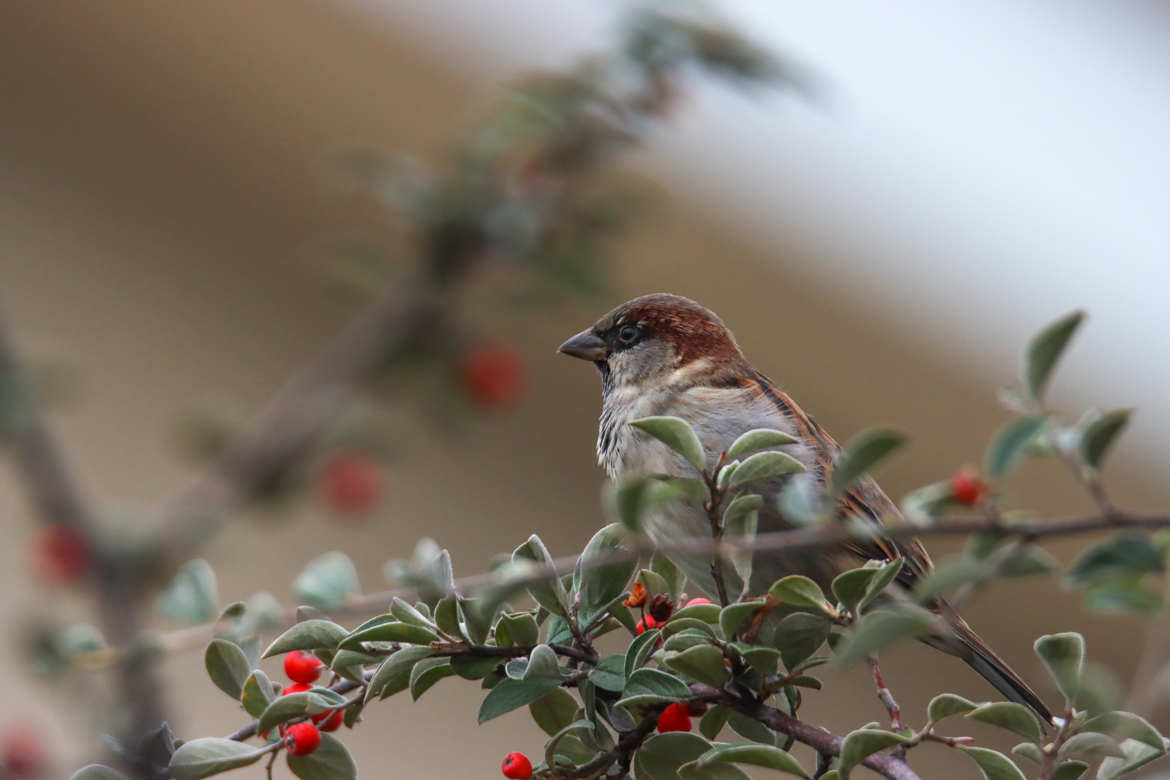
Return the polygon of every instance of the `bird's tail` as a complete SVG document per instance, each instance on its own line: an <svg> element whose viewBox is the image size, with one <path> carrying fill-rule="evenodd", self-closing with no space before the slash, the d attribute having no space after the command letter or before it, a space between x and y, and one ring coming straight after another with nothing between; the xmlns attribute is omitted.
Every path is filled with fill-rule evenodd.
<svg viewBox="0 0 1170 780"><path fill-rule="evenodd" d="M952 630L951 637L937 639L940 649L961 658L1009 700L1025 705L1035 712L1046 726L1052 724L1053 715L1040 698L1022 678L980 638L962 618L952 612L947 616Z"/></svg>

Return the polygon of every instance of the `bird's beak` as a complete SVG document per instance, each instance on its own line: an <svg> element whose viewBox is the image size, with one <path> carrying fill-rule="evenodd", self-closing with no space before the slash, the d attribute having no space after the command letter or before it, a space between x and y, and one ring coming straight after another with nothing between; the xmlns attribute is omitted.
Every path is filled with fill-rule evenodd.
<svg viewBox="0 0 1170 780"><path fill-rule="evenodd" d="M569 339L559 346L558 352L574 357L595 362L606 360L609 354L609 347L603 340L593 333L591 329L586 329Z"/></svg>

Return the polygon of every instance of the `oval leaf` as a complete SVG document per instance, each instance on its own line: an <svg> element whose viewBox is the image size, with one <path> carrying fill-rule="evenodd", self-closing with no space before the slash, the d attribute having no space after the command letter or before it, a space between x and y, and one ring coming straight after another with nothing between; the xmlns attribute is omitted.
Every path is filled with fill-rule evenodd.
<svg viewBox="0 0 1170 780"><path fill-rule="evenodd" d="M322 609L330 609L343 604L350 596L359 592L360 588L356 567L348 556L338 551L330 551L310 561L294 580L292 587L294 593L299 600Z"/></svg>
<svg viewBox="0 0 1170 780"><path fill-rule="evenodd" d="M788 454L776 451L758 452L749 457L740 464L731 475L726 488L731 489L752 482L769 479L779 476L801 472L805 470L804 465Z"/></svg>
<svg viewBox="0 0 1170 780"><path fill-rule="evenodd" d="M541 698L529 704L529 711L537 725L550 736L554 736L574 722L579 706L576 700L571 693L563 688L554 688Z"/></svg>
<svg viewBox="0 0 1170 780"><path fill-rule="evenodd" d="M1026 780L1024 775L1014 762L1004 755L996 751L984 748L964 746L959 747L976 762L987 780Z"/></svg>
<svg viewBox="0 0 1170 780"><path fill-rule="evenodd" d="M1145 719L1133 713L1124 711L1111 711L1092 717L1081 726L1082 730L1102 732L1118 739L1132 739L1143 743L1157 750L1164 750L1164 740L1158 731Z"/></svg>
<svg viewBox="0 0 1170 780"><path fill-rule="evenodd" d="M617 704L625 706L671 702L686 698L691 695L690 688L681 680L673 675L656 669L642 668L636 670L629 677L623 692L623 698Z"/></svg>
<svg viewBox="0 0 1170 780"><path fill-rule="evenodd" d="M559 686L559 681L547 678L536 678L525 680L506 678L496 684L489 692L482 703L477 718L480 724L538 700Z"/></svg>
<svg viewBox="0 0 1170 780"><path fill-rule="evenodd" d="M1040 415L1026 417L1022 417L1012 421L1000 428L987 449L985 470L989 478L995 480L1000 479L1007 474L1016 463L1027 453L1027 446L1047 425L1047 417Z"/></svg>
<svg viewBox="0 0 1170 780"><path fill-rule="evenodd" d="M527 585L528 592L538 604L554 615L566 616L569 610L567 593L559 577L552 577L546 580L531 583ZM513 552L512 557L513 561L527 561L543 568L551 568L553 558L539 537L534 534Z"/></svg>
<svg viewBox="0 0 1170 780"><path fill-rule="evenodd" d="M333 650L349 633L340 625L324 619L311 619L296 624L275 639L265 651L262 657L266 658L294 650Z"/></svg>
<svg viewBox="0 0 1170 780"><path fill-rule="evenodd" d="M301 780L355 780L357 768L347 749L341 741L327 733L321 735L321 743L315 751L307 755L299 756L288 754L287 761L290 771Z"/></svg>
<svg viewBox="0 0 1170 780"><path fill-rule="evenodd" d="M360 650L363 642L398 642L416 645L428 644L438 641L439 637L436 632L428 627L399 622L387 622L360 629L348 635L340 644L343 649Z"/></svg>
<svg viewBox="0 0 1170 780"><path fill-rule="evenodd" d="M654 416L631 421L630 425L643 431L657 439L685 458L698 472L703 473L706 467L706 460L703 448L695 432L687 422L679 417L665 416Z"/></svg>
<svg viewBox="0 0 1170 780"><path fill-rule="evenodd" d="M207 647L205 653L205 666L210 678L215 685L234 699L240 699L244 683L249 677L250 667L244 652L235 643L222 639L214 639Z"/></svg>
<svg viewBox="0 0 1170 780"><path fill-rule="evenodd" d="M1034 644L1034 650L1044 663L1068 703L1074 702L1080 687L1084 664L1085 648L1083 636L1075 631L1041 636Z"/></svg>
<svg viewBox="0 0 1170 780"><path fill-rule="evenodd" d="M831 588L834 596L843 607L851 613L856 614L859 606L866 593L867 586L878 570L871 568L858 568L840 574L832 581Z"/></svg>
<svg viewBox="0 0 1170 780"><path fill-rule="evenodd" d="M248 714L255 718L259 718L276 697L272 682L262 670L257 669L252 672L243 685L240 698L243 707Z"/></svg>
<svg viewBox="0 0 1170 780"><path fill-rule="evenodd" d="M906 440L905 434L887 429L870 429L855 436L836 459L832 475L830 496L840 496L855 481L874 467L877 463L904 444Z"/></svg>
<svg viewBox="0 0 1170 780"><path fill-rule="evenodd" d="M757 743L755 744L727 744L713 747L698 758L699 767L714 763L739 763L760 766L804 778L809 777L798 761L789 753L777 747Z"/></svg>
<svg viewBox="0 0 1170 780"><path fill-rule="evenodd" d="M795 437L778 430L761 428L749 431L739 436L727 450L727 460L734 459L762 450L794 443L798 441Z"/></svg>
<svg viewBox="0 0 1170 780"><path fill-rule="evenodd" d="M1125 754L1122 750L1118 741L1105 734L1094 732L1081 732L1070 737L1060 748L1058 757L1062 759L1078 759L1090 761L1107 757L1125 758Z"/></svg>
<svg viewBox="0 0 1170 780"><path fill-rule="evenodd" d="M614 523L604 527L591 538L579 559L578 574L575 579L578 584L577 596L580 607L580 623L588 624L615 600L624 593L638 567L637 558L600 565L596 563L623 551L626 532L620 524Z"/></svg>
<svg viewBox="0 0 1170 780"><path fill-rule="evenodd" d="M315 687L308 691L288 694L277 698L267 707L258 719L257 732L262 734L275 726L301 716L318 714L345 704L345 697L325 688Z"/></svg>
<svg viewBox="0 0 1170 780"><path fill-rule="evenodd" d="M687 732L670 732L651 736L634 755L633 767L636 780L679 780L678 769L684 764L697 759L712 746L701 736Z"/></svg>
<svg viewBox="0 0 1170 780"><path fill-rule="evenodd" d="M175 780L196 780L232 769L249 765L259 760L267 751L237 741L219 738L200 738L183 743L171 757L168 768L169 776Z"/></svg>
<svg viewBox="0 0 1170 780"><path fill-rule="evenodd" d="M847 734L842 744L840 758L840 770L844 773L860 763L870 755L909 741L906 737L893 732L875 729L860 729Z"/></svg>
<svg viewBox="0 0 1170 780"><path fill-rule="evenodd" d="M97 764L90 764L83 767L71 775L69 780L128 780L125 775L109 767Z"/></svg>
<svg viewBox="0 0 1170 780"><path fill-rule="evenodd" d="M928 717L931 722L937 722L951 716L964 714L976 708L978 705L958 695L947 693L943 693L934 697L928 705Z"/></svg>
<svg viewBox="0 0 1170 780"><path fill-rule="evenodd" d="M1132 409L1119 409L1108 412L1093 420L1085 429L1080 438L1079 445L1081 459L1085 464L1094 469L1099 469L1104 456L1119 433L1125 428L1132 413Z"/></svg>
<svg viewBox="0 0 1170 780"><path fill-rule="evenodd" d="M367 687L365 702L377 697L383 698L407 687L412 669L417 662L433 655L435 651L431 647L409 646L397 650L385 660L373 674Z"/></svg>
<svg viewBox="0 0 1170 780"><path fill-rule="evenodd" d="M158 607L162 613L175 620L188 623L200 623L212 620L218 615L216 577L210 564L201 558L191 561L183 566L159 598Z"/></svg>
<svg viewBox="0 0 1170 780"><path fill-rule="evenodd" d="M1040 723L1030 710L1016 702L997 702L980 705L966 714L968 718L1000 727L1014 732L1029 739L1038 740L1043 737L1043 730Z"/></svg>
<svg viewBox="0 0 1170 780"><path fill-rule="evenodd" d="M1053 369L1072 336L1083 320L1085 315L1083 311L1078 310L1064 316L1048 325L1030 341L1025 354L1023 370L1023 382L1030 399L1037 403L1041 401Z"/></svg>
<svg viewBox="0 0 1170 780"><path fill-rule="evenodd" d="M789 575L775 582L769 590L769 595L781 603L791 604L795 606L812 608L829 615L835 615L835 610L825 597L819 586L810 578L800 575Z"/></svg>
<svg viewBox="0 0 1170 780"><path fill-rule="evenodd" d="M719 689L727 681L729 674L724 662L723 652L717 647L708 644L693 647L667 657L664 662L667 667L676 672L697 681Z"/></svg>
<svg viewBox="0 0 1170 780"><path fill-rule="evenodd" d="M869 655L897 642L923 636L935 629L936 617L927 610L907 606L897 609L881 609L867 614L853 630L848 633L843 641L837 648L836 664L844 666L863 660Z"/></svg>

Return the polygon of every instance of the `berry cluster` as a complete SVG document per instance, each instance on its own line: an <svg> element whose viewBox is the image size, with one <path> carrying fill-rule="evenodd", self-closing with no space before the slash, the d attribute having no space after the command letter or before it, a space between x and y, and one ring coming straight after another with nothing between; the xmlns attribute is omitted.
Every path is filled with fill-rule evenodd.
<svg viewBox="0 0 1170 780"><path fill-rule="evenodd" d="M281 728L289 754L300 756L311 754L319 747L321 740L321 732L332 732L339 728L345 719L342 709L334 709L311 715L311 722L300 722ZM281 696L309 691L320 676L325 667L322 661L312 654L302 651L291 651L284 656L284 672L292 682L281 691Z"/></svg>

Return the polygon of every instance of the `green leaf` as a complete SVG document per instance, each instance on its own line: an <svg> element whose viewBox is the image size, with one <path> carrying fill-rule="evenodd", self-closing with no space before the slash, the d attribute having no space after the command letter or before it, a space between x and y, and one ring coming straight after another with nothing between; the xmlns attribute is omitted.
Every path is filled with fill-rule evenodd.
<svg viewBox="0 0 1170 780"><path fill-rule="evenodd" d="M337 624L325 619L311 619L295 624L274 640L264 652L263 659L294 650L334 649L346 637L348 632Z"/></svg>
<svg viewBox="0 0 1170 780"><path fill-rule="evenodd" d="M788 454L776 451L757 452L749 457L738 466L730 477L727 487L730 490L745 484L804 471L804 465Z"/></svg>
<svg viewBox="0 0 1170 780"><path fill-rule="evenodd" d="M1145 535L1132 532L1122 532L1090 549L1077 558L1064 577L1071 584L1082 584L1099 578L1122 574L1138 574L1164 571L1165 567L1162 551Z"/></svg>
<svg viewBox="0 0 1170 780"><path fill-rule="evenodd" d="M647 660L662 637L662 632L658 629L651 629L636 637L629 646L625 655L624 678L628 680L636 669L640 668Z"/></svg>
<svg viewBox="0 0 1170 780"><path fill-rule="evenodd" d="M622 654L613 654L602 659L589 673L589 680L598 687L613 692L619 692L624 689L625 683L624 669L626 657Z"/></svg>
<svg viewBox="0 0 1170 780"><path fill-rule="evenodd" d="M345 697L326 688L315 687L308 691L283 695L271 702L258 719L257 732L262 733L268 731L275 726L301 716L318 714L345 704Z"/></svg>
<svg viewBox="0 0 1170 780"><path fill-rule="evenodd" d="M1084 602L1087 608L1100 612L1115 613L1129 613L1141 615L1152 615L1160 610L1163 598L1160 589L1149 585L1145 581L1144 574L1107 576L1093 580L1084 590Z"/></svg>
<svg viewBox="0 0 1170 780"><path fill-rule="evenodd" d="M739 458L761 450L795 443L799 440L788 434L777 430L760 428L748 431L737 438L727 450L727 460Z"/></svg>
<svg viewBox="0 0 1170 780"><path fill-rule="evenodd" d="M715 705L710 707L703 715L700 720L698 728L700 733L709 740L715 740L720 732L727 723L730 712L726 707Z"/></svg>
<svg viewBox="0 0 1170 780"><path fill-rule="evenodd" d="M830 495L834 497L841 496L850 485L869 471L880 461L905 443L906 437L902 433L886 429L871 429L862 432L855 436L836 459L832 474Z"/></svg>
<svg viewBox="0 0 1170 780"><path fill-rule="evenodd" d="M259 718L276 697L272 682L262 670L256 669L250 674L243 685L240 698L243 707L248 714L255 718Z"/></svg>
<svg viewBox="0 0 1170 780"><path fill-rule="evenodd" d="M1099 469L1104 456L1115 439L1126 426L1133 409L1118 409L1106 413L1092 420L1082 433L1079 442L1080 457L1083 463L1094 469Z"/></svg>
<svg viewBox="0 0 1170 780"><path fill-rule="evenodd" d="M293 581L292 588L297 599L322 609L331 609L341 605L350 597L358 593L360 589L356 568L348 556L338 551L332 551L323 554L309 562Z"/></svg>
<svg viewBox="0 0 1170 780"><path fill-rule="evenodd" d="M1058 751L1058 757L1062 759L1080 759L1090 761L1107 757L1125 758L1125 754L1118 741L1107 735L1101 733L1083 731L1068 738Z"/></svg>
<svg viewBox="0 0 1170 780"><path fill-rule="evenodd" d="M746 662L764 678L776 673L781 656L780 652L776 648L762 646L744 645L735 645Z"/></svg>
<svg viewBox="0 0 1170 780"><path fill-rule="evenodd" d="M703 473L706 467L706 459L702 445L689 423L679 417L657 416L630 421L630 425L643 431L660 441L685 458L699 473Z"/></svg>
<svg viewBox="0 0 1170 780"><path fill-rule="evenodd" d="M997 480L1005 476L1012 468L1027 452L1026 448L1033 439L1044 430L1048 422L1047 417L1040 415L1017 418L1001 427L993 439L987 451L985 471L990 479Z"/></svg>
<svg viewBox="0 0 1170 780"><path fill-rule="evenodd" d="M391 614L400 621L407 624L433 629L435 626L434 622L416 608L400 598L394 596L390 610Z"/></svg>
<svg viewBox="0 0 1170 780"><path fill-rule="evenodd" d="M345 745L330 734L321 734L321 743L315 751L307 755L299 756L288 754L287 761L290 771L301 780L356 780L357 768Z"/></svg>
<svg viewBox="0 0 1170 780"><path fill-rule="evenodd" d="M840 667L855 663L884 648L902 640L921 637L935 629L936 617L927 610L907 605L896 609L879 609L867 614L845 638L836 649L836 662Z"/></svg>
<svg viewBox="0 0 1170 780"><path fill-rule="evenodd" d="M567 754L572 761L578 752L575 747L580 748L579 758L586 761L592 758L596 751L586 746L586 742L595 743L596 726L591 720L584 719L571 722L554 734L545 747L546 765L555 766L557 753Z"/></svg>
<svg viewBox="0 0 1170 780"><path fill-rule="evenodd" d="M1037 404L1041 402L1053 369L1072 336L1084 318L1084 312L1078 310L1064 316L1048 325L1030 341L1025 353L1023 369L1023 385L1030 399Z"/></svg>
<svg viewBox="0 0 1170 780"><path fill-rule="evenodd" d="M211 621L218 614L216 577L212 568L206 560L198 559L189 562L182 567L157 601L159 610L169 618L186 623L199 623Z"/></svg>
<svg viewBox="0 0 1170 780"><path fill-rule="evenodd" d="M1014 732L1029 739L1038 740L1043 737L1043 728L1034 714L1024 706L1014 702L997 702L980 705L966 713L967 718L997 726Z"/></svg>
<svg viewBox="0 0 1170 780"><path fill-rule="evenodd" d="M804 778L809 777L798 761L789 753L777 747L756 743L758 744L727 744L715 746L698 758L699 767L714 763L739 763L760 766Z"/></svg>
<svg viewBox="0 0 1170 780"><path fill-rule="evenodd" d="M1035 641L1034 650L1046 666L1050 674L1068 703L1074 703L1080 687L1084 664L1085 650L1084 639L1079 633L1068 632L1042 636Z"/></svg>
<svg viewBox="0 0 1170 780"><path fill-rule="evenodd" d="M168 768L169 776L175 780L195 780L254 763L267 753L263 750L237 741L220 738L201 738L182 743L171 757Z"/></svg>
<svg viewBox="0 0 1170 780"><path fill-rule="evenodd" d="M531 679L541 677L560 680L561 676L555 651L545 644L540 644L533 648L529 656L527 665L523 675L523 679Z"/></svg>
<svg viewBox="0 0 1170 780"><path fill-rule="evenodd" d="M750 544L755 539L758 526L758 511L737 512L728 518L726 514L724 520L724 539ZM747 585L751 579L753 567L753 552L750 548L727 553L727 556L741 581L745 584L745 594Z"/></svg>
<svg viewBox="0 0 1170 780"><path fill-rule="evenodd" d="M1052 773L1051 780L1078 780L1084 774L1088 767L1087 763L1076 760L1070 760L1059 763Z"/></svg>
<svg viewBox="0 0 1170 780"><path fill-rule="evenodd" d="M83 767L71 775L69 780L129 780L126 776L119 772L109 767L97 764L90 764Z"/></svg>
<svg viewBox="0 0 1170 780"><path fill-rule="evenodd" d="M846 735L842 744L840 758L840 771L848 776L848 771L873 754L908 741L906 737L893 732L874 729L858 729Z"/></svg>
<svg viewBox="0 0 1170 780"><path fill-rule="evenodd" d="M508 614L501 616L496 625L495 630L496 645L503 647L512 646L528 646L536 644L539 638L539 627L531 612Z"/></svg>
<svg viewBox="0 0 1170 780"><path fill-rule="evenodd" d="M1014 746L1011 751L1015 755L1027 759L1039 765L1044 763L1045 757L1041 748L1037 745L1031 742L1024 742Z"/></svg>
<svg viewBox="0 0 1170 780"><path fill-rule="evenodd" d="M1024 775L1012 760L1003 754L996 751L984 748L967 746L960 746L961 750L971 757L978 765L987 780L1026 780Z"/></svg>
<svg viewBox="0 0 1170 780"><path fill-rule="evenodd" d="M627 533L619 523L605 526L590 539L579 559L575 581L580 609L580 620L585 625L602 612L612 602L624 593L638 567L637 559L606 564L592 568L597 561L624 550L623 544Z"/></svg>
<svg viewBox="0 0 1170 780"><path fill-rule="evenodd" d="M771 730L758 721L739 712L733 710L728 713L727 720L729 726L740 736L757 743L774 745L776 741L776 733Z"/></svg>
<svg viewBox="0 0 1170 780"><path fill-rule="evenodd" d="M769 591L769 595L781 603L791 604L795 606L812 608L831 616L836 614L834 607L828 602L820 588L814 581L807 577L800 575L790 575L774 582Z"/></svg>
<svg viewBox="0 0 1170 780"><path fill-rule="evenodd" d="M668 593L672 600L677 601L685 585L685 576L669 558L656 552L651 556L649 568L666 582L668 586Z"/></svg>
<svg viewBox="0 0 1170 780"><path fill-rule="evenodd" d="M697 761L691 761L680 766L678 770L678 780L752 780L744 771L733 764L727 763L717 763L708 765L700 768Z"/></svg>
<svg viewBox="0 0 1170 780"><path fill-rule="evenodd" d="M399 642L408 644L421 645L437 642L439 638L435 631L427 627L399 622L386 622L364 628L360 628L351 633L339 644L342 649L361 650L364 642Z"/></svg>
<svg viewBox="0 0 1170 780"><path fill-rule="evenodd" d="M234 699L239 699L245 682L248 678L250 671L249 665L244 653L235 643L222 639L213 639L205 651L205 667L210 678L215 685Z"/></svg>
<svg viewBox="0 0 1170 780"><path fill-rule="evenodd" d="M858 568L841 573L832 581L831 588L834 596L844 609L853 614L857 614L858 606L866 594L867 586L878 570L871 568Z"/></svg>
<svg viewBox="0 0 1170 780"><path fill-rule="evenodd" d="M678 780L678 768L684 764L696 760L712 746L701 736L687 732L670 732L652 736L644 742L641 748L634 754L633 767L635 780Z"/></svg>
<svg viewBox="0 0 1170 780"><path fill-rule="evenodd" d="M866 592L857 609L863 610L879 598L888 586L896 579L904 565L903 559L899 557L880 566L866 588Z"/></svg>
<svg viewBox="0 0 1170 780"><path fill-rule="evenodd" d="M482 679L492 673L500 665L500 659L493 657L455 656L450 659L451 667L455 674L465 679L474 680Z"/></svg>
<svg viewBox="0 0 1170 780"><path fill-rule="evenodd" d="M687 698L691 695L690 688L677 677L659 670L647 668L641 668L634 671L628 678L619 705L628 707L638 705L671 702Z"/></svg>
<svg viewBox="0 0 1170 780"><path fill-rule="evenodd" d="M554 615L566 616L569 611L569 601L567 592L559 577L531 583L527 585L528 592L538 604ZM513 552L512 561L526 561L542 568L551 568L553 558L539 537L534 534Z"/></svg>
<svg viewBox="0 0 1170 780"><path fill-rule="evenodd" d="M450 658L426 658L415 663L411 670L409 682L409 688L413 700L417 700L431 687L441 679L454 675L456 671L452 668Z"/></svg>
<svg viewBox="0 0 1170 780"><path fill-rule="evenodd" d="M928 705L928 719L936 723L950 716L964 714L976 708L978 705L958 695L947 693L943 693L934 697Z"/></svg>
<svg viewBox="0 0 1170 780"><path fill-rule="evenodd" d="M636 531L641 530L644 517L676 499L687 498L703 501L709 496L706 485L700 479L673 477L659 474L647 475L640 474L619 480L612 493L613 510L626 528Z"/></svg>
<svg viewBox="0 0 1170 780"><path fill-rule="evenodd" d="M1156 749L1136 739L1125 739L1119 744L1125 758L1108 757L1103 760L1098 771L1098 780L1112 780L1135 770L1149 763L1165 754L1165 749Z"/></svg>
<svg viewBox="0 0 1170 780"><path fill-rule="evenodd" d="M581 708L571 693L563 688L554 688L541 698L529 703L529 711L537 725L550 736L555 735L575 721L577 711Z"/></svg>
<svg viewBox="0 0 1170 780"><path fill-rule="evenodd" d="M810 657L824 642L828 637L832 626L831 621L825 617L806 613L794 613L783 618L776 627L771 643L780 651L785 667L790 671Z"/></svg>
<svg viewBox="0 0 1170 780"><path fill-rule="evenodd" d="M1164 749L1164 740L1156 728L1151 725L1147 720L1133 713L1124 711L1109 711L1091 718L1081 725L1081 730L1102 732L1118 739L1134 739L1160 751Z"/></svg>
<svg viewBox="0 0 1170 780"><path fill-rule="evenodd" d="M367 688L365 702L378 697L383 698L408 686L411 672L415 664L420 660L431 657L435 652L434 648L418 646L402 647L386 658L372 676Z"/></svg>
<svg viewBox="0 0 1170 780"><path fill-rule="evenodd" d="M717 647L707 644L693 647L686 650L666 657L664 663L671 670L697 681L719 688L727 681L729 674L724 662L723 652Z"/></svg>
<svg viewBox="0 0 1170 780"><path fill-rule="evenodd" d="M725 637L730 639L747 624L760 607L765 603L763 599L756 599L751 601L735 603L722 608L720 615L720 627ZM674 622L676 626L682 624L682 620Z"/></svg>
<svg viewBox="0 0 1170 780"><path fill-rule="evenodd" d="M528 705L544 696L559 685L558 680L547 678L536 678L525 680L505 678L489 691L481 705L477 720L481 724L520 707Z"/></svg>
<svg viewBox="0 0 1170 780"><path fill-rule="evenodd" d="M719 605L711 603L705 604L697 604L685 607L672 615L668 621L668 623L675 620L696 619L708 624L715 625L719 623L720 616L722 609Z"/></svg>

